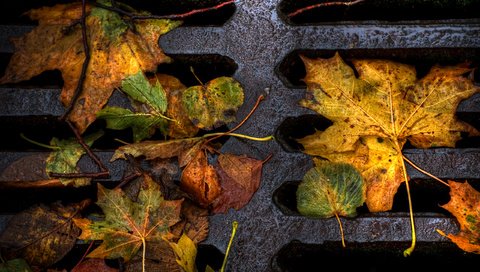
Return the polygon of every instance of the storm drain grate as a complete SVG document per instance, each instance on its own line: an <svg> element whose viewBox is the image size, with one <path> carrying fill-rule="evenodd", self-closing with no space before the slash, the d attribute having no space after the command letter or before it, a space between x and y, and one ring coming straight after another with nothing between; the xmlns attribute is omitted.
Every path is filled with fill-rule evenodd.
<svg viewBox="0 0 480 272"><path fill-rule="evenodd" d="M239 132L257 136L276 134L279 142L259 143L230 138L224 145L222 151L248 155L259 159L274 155L264 167L261 186L249 204L242 210L211 216L209 238L201 244L224 252L228 242L232 220L238 221L240 226L228 262L228 271L306 271L310 264L326 267L344 262L369 262L360 269L411 268L421 262L431 263L435 270L451 270L453 266L466 268L480 261L480 256L465 254L434 231L437 227L448 233L458 231L455 219L437 206L448 201L448 191L410 167L417 232L418 247L409 260L401 255L411 239L405 188L400 187L391 212L375 214L364 212L344 224L347 249L342 250L336 219L320 220L308 219L299 215L295 207L295 192L298 182L312 165L311 160L289 141L289 136L301 135L316 125L322 126L326 123L296 103L304 96L305 86L301 80L305 73L298 55L303 54L312 57L331 57L337 51L345 58L386 58L414 64L421 75L433 64L454 64L467 60L480 66L480 1L417 1L366 0L357 6L321 8L291 18L287 15L302 6L311 5L320 1L240 0L227 8L194 18L161 38L160 43L165 52L175 60L173 64L160 66L160 70L178 77L187 85L195 84L195 80L189 72L189 66L193 66L199 77L206 81L220 75L233 76L245 87L245 102L237 116L245 116L260 94L266 95L266 99ZM0 145L0 172L17 158L41 153L18 137L21 132L41 142L48 142L52 136L61 137L69 134L69 129L56 120L64 112L58 98L62 82L59 73L48 72L25 83L0 86L0 125L3 129ZM461 141L456 149L439 148L426 150L408 149L405 153L410 159L423 165L425 169L443 179L468 180L478 189L480 178L480 140ZM12 215L38 201L81 198L95 193L94 187L77 190L59 189L44 191L15 192L0 191L0 230ZM13 49L7 38L25 33L33 26L18 17L20 13L41 3L26 0L17 1L1 8L0 43L0 69L5 69ZM115 147L112 140L120 135L116 131L94 146L95 151L111 170L111 180L120 180L124 166L122 162L107 163ZM458 117L480 129L480 96L476 95L461 104L458 110ZM162 8L154 1L144 1L145 8L155 13L188 10L194 3L174 8L178 1L164 1ZM126 104L126 99L120 94L113 94L110 104ZM84 170L93 167L85 161Z"/></svg>

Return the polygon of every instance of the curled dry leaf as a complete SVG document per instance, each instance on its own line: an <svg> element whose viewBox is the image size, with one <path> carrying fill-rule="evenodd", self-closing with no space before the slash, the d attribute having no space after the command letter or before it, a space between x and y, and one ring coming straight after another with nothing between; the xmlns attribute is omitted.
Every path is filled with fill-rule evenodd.
<svg viewBox="0 0 480 272"><path fill-rule="evenodd" d="M460 226L460 232L457 234L449 234L446 236L460 248L465 251L480 254L480 192L476 191L468 182L459 182L449 181L450 189L450 201L442 207L451 213L457 220Z"/></svg>
<svg viewBox="0 0 480 272"><path fill-rule="evenodd" d="M201 207L206 207L210 204L219 196L221 189L218 175L213 166L208 163L205 150L199 149L193 158L185 167L182 172L180 183L181 189L191 196Z"/></svg>
<svg viewBox="0 0 480 272"><path fill-rule="evenodd" d="M30 265L35 266L48 267L62 259L74 246L80 231L73 223L72 218L77 216L78 212L87 206L91 202L87 201L66 206L56 203L50 207L42 204L35 205L28 209L15 215L9 222L7 226L0 236L0 249L7 255L19 256L25 259Z"/></svg>
<svg viewBox="0 0 480 272"><path fill-rule="evenodd" d="M220 195L214 200L212 212L217 213L225 213L231 208L238 210L245 206L251 199L253 195L258 189L260 184L262 171L263 162L243 155L224 154L220 154L218 158L218 165L217 169L221 182L221 186L222 190Z"/></svg>
<svg viewBox="0 0 480 272"><path fill-rule="evenodd" d="M124 21L118 13L97 7L88 6L86 22L88 39L91 56L89 65L81 94L68 118L73 122L82 134L96 118L96 113L106 104L114 89L120 87L124 79L140 72L155 71L158 64L172 61L158 46L158 38L181 24L177 21L152 19L132 21L134 28ZM82 3L77 3L56 5L32 10L26 13L31 19L38 21L38 26L24 36L14 39L15 52L11 59L4 76L0 79L0 83L18 82L27 80L47 70L60 70L64 81L61 97L61 102L65 105L69 105L72 101L80 76L85 57L82 39L82 30L79 21L82 15ZM110 1L100 0L101 4L110 5Z"/></svg>
<svg viewBox="0 0 480 272"><path fill-rule="evenodd" d="M391 209L397 189L404 180L403 172L405 168L402 156L402 149L406 141L419 148L440 147L454 147L463 132L472 136L480 134L475 128L456 119L455 115L458 104L463 100L480 91L480 87L474 85L472 79L464 76L473 70L463 65L445 67L435 66L422 78L418 79L413 66L386 60L353 60L353 64L359 75L358 79L353 69L337 54L330 59L309 59L302 56L307 72L305 79L308 89L306 98L301 101L301 105L313 110L331 120L334 124L323 131L319 131L298 141L305 147L304 153L328 159L333 162L341 162L353 164L361 173L367 185L366 203L371 212L387 211Z"/></svg>

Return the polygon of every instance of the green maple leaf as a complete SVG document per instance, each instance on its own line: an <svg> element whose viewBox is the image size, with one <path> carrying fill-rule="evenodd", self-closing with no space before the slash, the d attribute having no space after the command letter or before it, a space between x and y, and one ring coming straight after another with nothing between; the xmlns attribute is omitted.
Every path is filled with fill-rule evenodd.
<svg viewBox="0 0 480 272"><path fill-rule="evenodd" d="M82 229L82 233L79 239L88 240L103 240L102 244L90 253L87 257L94 258L105 258L110 259L122 257L126 262L133 258L142 246L144 252L146 243L151 242L162 242L171 238L170 227L180 220L180 211L182 200L169 201L165 200L161 194L159 186L148 176L144 174L144 182L138 196L137 201L133 201L120 189L107 189L99 184L98 187L98 201L95 203L102 208L106 218L102 221L92 221L88 219L74 219L75 224Z"/></svg>

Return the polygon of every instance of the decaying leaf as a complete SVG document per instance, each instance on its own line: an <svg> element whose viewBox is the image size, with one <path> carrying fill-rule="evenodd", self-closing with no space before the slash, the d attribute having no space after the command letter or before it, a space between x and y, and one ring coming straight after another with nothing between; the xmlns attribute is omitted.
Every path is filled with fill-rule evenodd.
<svg viewBox="0 0 480 272"><path fill-rule="evenodd" d="M74 246L80 231L73 223L72 218L77 216L78 212L86 206L89 202L85 201L78 204L74 204L67 206L56 203L50 207L42 204L35 205L28 209L15 215L9 222L6 228L0 236L0 249L7 255L20 256L26 260L30 265L35 266L48 267L62 259Z"/></svg>
<svg viewBox="0 0 480 272"><path fill-rule="evenodd" d="M70 138L65 140L61 140L53 137L49 145L60 148L58 150L52 151L46 161L46 170L47 174L52 173L59 173L63 174L80 172L79 171L77 164L80 159L86 152L85 150L76 138ZM91 180L90 178L63 178L59 180L65 185L69 185L71 184L76 187L89 185ZM84 142L89 146L103 135L102 131L84 137Z"/></svg>
<svg viewBox="0 0 480 272"><path fill-rule="evenodd" d="M43 180L48 179L46 171L46 161L49 155L50 154L44 153L37 153L31 155L23 156L9 164L0 174L0 181L28 181Z"/></svg>
<svg viewBox="0 0 480 272"><path fill-rule="evenodd" d="M13 259L4 263L0 263L0 272L32 272L31 268L30 267L27 262L23 259Z"/></svg>
<svg viewBox="0 0 480 272"><path fill-rule="evenodd" d="M143 262L142 252L138 252L138 254L130 261L126 263L125 270L127 272L135 272L142 271L144 264L145 266L145 271L157 271L180 272L184 272L181 266L177 263L175 254L168 241L161 241L159 242L149 242L146 246L145 259Z"/></svg>
<svg viewBox="0 0 480 272"><path fill-rule="evenodd" d="M122 81L122 89L130 98L139 103L135 112L121 107L106 107L97 113L97 117L106 120L107 124L107 128L121 130L128 128L132 128L134 141L138 142L153 135L158 128L164 135L168 125L169 118L164 115L167 108L167 99L165 91L158 81L152 84L148 80L141 71L136 74L129 76Z"/></svg>
<svg viewBox="0 0 480 272"><path fill-rule="evenodd" d="M106 264L104 259L97 259L89 258L91 259L87 259L79 264L73 268L70 272L89 272L93 271L100 272L116 272L120 270L109 266Z"/></svg>
<svg viewBox="0 0 480 272"><path fill-rule="evenodd" d="M171 61L158 46L158 40L160 36L180 25L180 21L162 20L154 19L125 22L118 13L97 7L88 5L87 10L88 16L86 20L88 41L90 49L91 57L81 94L69 116L69 120L73 122L81 133L95 120L97 112L106 104L114 89L120 87L124 79L140 72L152 72L156 70L158 64ZM78 23L82 14L82 4L80 3L63 4L31 10L27 14L31 19L38 21L38 26L24 36L14 39L15 52L11 59L4 76L0 79L0 83L18 82L27 80L47 70L60 70L64 81L61 97L61 102L65 105L69 105L72 101L80 76L85 57L82 39L81 25ZM109 6L111 1L99 0L101 4ZM134 24L133 29L128 23Z"/></svg>
<svg viewBox="0 0 480 272"><path fill-rule="evenodd" d="M181 83L178 79L172 76L164 74L156 74L150 81L158 81L163 87L167 95L167 99L168 103L166 115L175 121L169 123L168 132L168 136L175 139L182 138L187 138L195 136L198 132L199 128L195 127L189 118L183 106L182 101L183 92L187 89L185 85Z"/></svg>
<svg viewBox="0 0 480 272"><path fill-rule="evenodd" d="M164 141L145 141L137 143L125 145L117 149L111 159L113 161L119 159L125 159L126 154L129 154L135 157L145 156L145 160L150 160L158 158L165 159L180 156L184 152L202 140L204 139L200 137L190 138L172 140Z"/></svg>
<svg viewBox="0 0 480 272"><path fill-rule="evenodd" d="M218 158L218 164L217 171L221 181L222 190L220 195L214 200L212 213L225 213L231 208L238 210L244 207L251 199L260 186L263 162L243 155L225 154L220 154Z"/></svg>
<svg viewBox="0 0 480 272"><path fill-rule="evenodd" d="M147 175L144 175L144 182L140 191L136 202L132 201L121 189L107 189L99 184L97 196L99 200L95 203L101 207L105 215L105 220L101 221L92 221L88 219L74 219L75 224L82 229L82 233L79 239L88 240L103 240L102 244L90 253L87 257L94 258L118 258L122 257L126 262L133 258L142 246L151 242L158 242L169 237L169 228L180 220L180 211L182 200L166 201L161 194L159 186Z"/></svg>
<svg viewBox="0 0 480 272"><path fill-rule="evenodd" d="M460 232L457 234L449 234L446 236L460 248L465 251L480 254L480 192L477 191L467 182L460 183L460 182L449 181L450 189L450 201L442 207L450 212L458 220L460 227Z"/></svg>
<svg viewBox="0 0 480 272"><path fill-rule="evenodd" d="M328 159L333 162L351 163L361 172L367 185L366 203L371 212L391 210L394 196L399 186L404 180L403 171L405 167L402 157L402 149L407 140L413 145L420 148L439 147L454 147L462 132L471 135L480 134L473 127L456 119L455 112L458 105L461 101L480 91L466 75L473 70L462 65L445 67L434 66L424 78L417 79L415 67L386 60L354 60L353 64L359 75L358 79L353 69L337 55L328 59L310 59L302 57L306 68L307 98L301 101L301 105L313 110L334 122L333 126L299 140L305 149L304 153Z"/></svg>
<svg viewBox="0 0 480 272"><path fill-rule="evenodd" d="M182 172L180 184L183 191L187 192L201 207L206 207L214 201L220 194L221 190L219 178L213 166L208 163L205 150L199 149L193 158L185 167Z"/></svg>
<svg viewBox="0 0 480 272"><path fill-rule="evenodd" d="M365 187L362 176L354 167L348 164L325 162L309 170L305 175L296 192L297 204L298 211L303 215L311 217L329 218L335 216L354 217L357 213L356 209L364 204L365 200Z"/></svg>
<svg viewBox="0 0 480 272"><path fill-rule="evenodd" d="M220 77L212 80L206 84L201 86L194 86L189 88L183 92L182 101L185 109L190 120L199 128L209 130L230 122L235 121L235 114L244 101L244 95L242 86L234 79L230 77Z"/></svg>
<svg viewBox="0 0 480 272"><path fill-rule="evenodd" d="M187 199L183 203L181 213L182 220L173 227L172 232L176 236L180 237L184 233L196 244L197 244L203 241L207 238L209 231L209 210L200 207Z"/></svg>
<svg viewBox="0 0 480 272"><path fill-rule="evenodd" d="M197 249L196 245L186 234L182 234L181 238L175 243L170 241L170 245L173 249L177 257L176 262L183 268L184 272L196 272L195 260L197 253Z"/></svg>

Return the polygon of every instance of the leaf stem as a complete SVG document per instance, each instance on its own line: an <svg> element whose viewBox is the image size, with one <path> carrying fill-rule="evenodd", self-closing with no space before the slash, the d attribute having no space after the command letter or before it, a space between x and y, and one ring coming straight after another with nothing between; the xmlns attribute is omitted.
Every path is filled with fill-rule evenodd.
<svg viewBox="0 0 480 272"><path fill-rule="evenodd" d="M342 223L340 219L340 218L336 212L335 215L335 216L338 222L341 236L342 246L345 248L346 247L345 243L344 234Z"/></svg>
<svg viewBox="0 0 480 272"><path fill-rule="evenodd" d="M297 10L287 15L289 17L293 17L298 15L306 11L311 10L315 8L323 7L328 6L341 6L339 5L349 6L363 2L364 0L354 0L356 1L342 2L324 2L317 4L311 5Z"/></svg>
<svg viewBox="0 0 480 272"><path fill-rule="evenodd" d="M228 257L231 247L232 243L236 233L238 227L238 223L237 221L233 221L232 226L232 231L228 245L226 250L225 255L221 268L219 272L224 272L226 267Z"/></svg>
<svg viewBox="0 0 480 272"><path fill-rule="evenodd" d="M234 137L247 139L255 141L269 141L274 139L275 138L271 135L264 137L256 137L242 134L232 133L227 133L219 132L217 133L212 133L206 134L201 137L205 138L212 137L219 138L215 136L232 136ZM211 140L210 138L209 141Z"/></svg>
<svg viewBox="0 0 480 272"><path fill-rule="evenodd" d="M21 132L20 137L28 142L36 145L42 147L53 150L60 150L61 148L57 146L53 146L41 143L34 140L28 138L22 133Z"/></svg>
<svg viewBox="0 0 480 272"><path fill-rule="evenodd" d="M432 178L449 187L450 187L450 185L444 181L430 173L422 169L415 164L402 154L403 159L413 167L420 172Z"/></svg>
<svg viewBox="0 0 480 272"><path fill-rule="evenodd" d="M141 238L142 240L142 272L145 272L145 268L146 252L146 242L145 237L142 236Z"/></svg>
<svg viewBox="0 0 480 272"><path fill-rule="evenodd" d="M404 160L401 160L403 172L407 193L409 207L409 211L411 226L411 231L412 237L411 246L405 250L404 249L403 255L406 257L410 256L414 249L415 249L416 243L416 233L414 219L413 212L413 208L409 184L409 179ZM397 143L397 147L399 147L398 141Z"/></svg>

